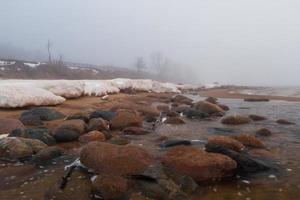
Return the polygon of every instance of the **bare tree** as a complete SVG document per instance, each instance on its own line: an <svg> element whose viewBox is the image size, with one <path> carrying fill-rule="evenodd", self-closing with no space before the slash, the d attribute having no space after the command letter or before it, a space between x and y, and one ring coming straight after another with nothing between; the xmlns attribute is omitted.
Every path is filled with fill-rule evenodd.
<svg viewBox="0 0 300 200"><path fill-rule="evenodd" d="M51 53L51 48L53 44L50 40L49 38L47 44L47 46L46 44L48 55L48 62L51 63L52 62Z"/></svg>
<svg viewBox="0 0 300 200"><path fill-rule="evenodd" d="M138 73L139 73L144 69L146 68L146 64L143 57L137 57L135 62L134 67L136 68L137 72Z"/></svg>
<svg viewBox="0 0 300 200"><path fill-rule="evenodd" d="M162 70L162 68L164 61L164 57L161 52L155 52L151 54L150 58L152 66L156 69L157 73L160 74Z"/></svg>
<svg viewBox="0 0 300 200"><path fill-rule="evenodd" d="M60 54L59 57L58 64L62 65L63 64L63 60L64 58L62 54Z"/></svg>

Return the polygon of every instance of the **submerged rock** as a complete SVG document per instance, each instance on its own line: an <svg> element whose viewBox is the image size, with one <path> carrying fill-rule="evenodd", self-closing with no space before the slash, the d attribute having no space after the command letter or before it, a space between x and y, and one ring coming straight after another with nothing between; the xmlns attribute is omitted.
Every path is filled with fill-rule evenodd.
<svg viewBox="0 0 300 200"><path fill-rule="evenodd" d="M233 139L234 137L234 139L239 141L240 142L244 145L248 147L259 148L264 148L264 144L257 138L253 136L245 134L243 134L236 136L232 136Z"/></svg>
<svg viewBox="0 0 300 200"><path fill-rule="evenodd" d="M225 112L222 108L215 104L213 104L209 102L204 101L200 101L196 103L193 105L193 109L194 107L195 109L208 114L213 115L218 115L222 116L226 113Z"/></svg>
<svg viewBox="0 0 300 200"><path fill-rule="evenodd" d="M112 120L117 114L116 113L111 111L106 111L99 110L92 112L89 117L89 119L97 118L101 118L108 121Z"/></svg>
<svg viewBox="0 0 300 200"><path fill-rule="evenodd" d="M183 112L183 116L184 114L187 118L192 119L203 119L209 117L209 114L203 112L192 108L190 108L186 110Z"/></svg>
<svg viewBox="0 0 300 200"><path fill-rule="evenodd" d="M89 120L88 126L87 130L90 131L100 131L109 130L109 125L108 121L105 120L101 118L93 118Z"/></svg>
<svg viewBox="0 0 300 200"><path fill-rule="evenodd" d="M84 143L88 143L93 141L97 141L102 142L106 141L106 137L105 136L102 132L98 131L92 131L90 132L89 132L80 136L79 139L80 142Z"/></svg>
<svg viewBox="0 0 300 200"><path fill-rule="evenodd" d="M181 105L172 109L173 110L176 112L181 113L188 111L191 107L188 105Z"/></svg>
<svg viewBox="0 0 300 200"><path fill-rule="evenodd" d="M142 126L142 122L143 120L138 113L138 112L131 110L125 109L121 109L117 111L117 115L111 120L111 129L121 129L125 128L129 126L135 126L139 127Z"/></svg>
<svg viewBox="0 0 300 200"><path fill-rule="evenodd" d="M244 101L251 102L267 102L271 100L264 98L263 98L245 98Z"/></svg>
<svg viewBox="0 0 300 200"><path fill-rule="evenodd" d="M227 116L222 119L221 121L223 124L234 125L246 124L251 122L251 119L250 118L246 116L236 115L230 115L232 116Z"/></svg>
<svg viewBox="0 0 300 200"><path fill-rule="evenodd" d="M288 125L292 125L296 123L294 123L284 119L278 119L276 122L279 124Z"/></svg>
<svg viewBox="0 0 300 200"><path fill-rule="evenodd" d="M80 155L80 159L83 164L99 173L105 174L128 175L137 174L141 173L150 165L154 162L153 158L143 149L139 147L129 145L123 146L100 142L90 142L82 148Z"/></svg>
<svg viewBox="0 0 300 200"><path fill-rule="evenodd" d="M222 136L214 136L209 138L207 143L205 147L207 148L216 147L222 147L234 150L234 151L238 151L238 152L242 151L245 147L242 143L236 140L231 138L232 137Z"/></svg>
<svg viewBox="0 0 300 200"><path fill-rule="evenodd" d="M17 129L21 129L21 130L25 129L25 127L21 121L14 119L6 118L2 118L4 119L0 119L0 134L8 134L12 132L13 130Z"/></svg>
<svg viewBox="0 0 300 200"><path fill-rule="evenodd" d="M269 129L265 128L262 128L260 129L255 132L257 134L255 135L262 136L268 136L272 135L272 133Z"/></svg>
<svg viewBox="0 0 300 200"><path fill-rule="evenodd" d="M267 118L263 116L257 115L256 115L253 114L248 116L251 120L256 121L260 121L268 119Z"/></svg>
<svg viewBox="0 0 300 200"><path fill-rule="evenodd" d="M123 134L128 135L145 135L150 133L150 131L140 127L128 127L123 130Z"/></svg>
<svg viewBox="0 0 300 200"><path fill-rule="evenodd" d="M177 124L177 125L181 124L185 124L185 123L181 118L177 117L168 117L164 122L164 123L169 124Z"/></svg>
<svg viewBox="0 0 300 200"><path fill-rule="evenodd" d="M232 176L234 171L237 166L235 161L228 157L221 154L208 153L198 148L192 147L186 147L182 146L180 147L176 147L168 151L161 159L163 164L168 167L183 175L191 176L195 181L199 182L203 181L212 180L225 177Z"/></svg>
<svg viewBox="0 0 300 200"><path fill-rule="evenodd" d="M24 130L17 129L12 131L10 135L9 133L9 137L21 137L33 139L37 139L43 142L48 145L52 145L56 143L55 139L51 136L48 129L44 128L28 128Z"/></svg>

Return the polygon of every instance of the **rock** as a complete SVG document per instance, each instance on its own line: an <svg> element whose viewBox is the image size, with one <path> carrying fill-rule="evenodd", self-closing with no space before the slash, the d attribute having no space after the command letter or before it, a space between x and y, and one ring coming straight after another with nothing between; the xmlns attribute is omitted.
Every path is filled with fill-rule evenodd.
<svg viewBox="0 0 300 200"><path fill-rule="evenodd" d="M144 121L150 123L156 122L157 120L157 118L155 117L147 116L149 117L144 117Z"/></svg>
<svg viewBox="0 0 300 200"><path fill-rule="evenodd" d="M64 114L61 113L51 108L43 107L37 107L24 112L21 115L21 119L23 115L33 115L37 116L43 121L49 121L59 119L61 119L65 117Z"/></svg>
<svg viewBox="0 0 300 200"><path fill-rule="evenodd" d="M139 147L129 145L123 146L100 142L90 142L81 149L80 159L83 164L88 167L95 170L96 173L108 174L123 175L129 175L142 173L146 168L154 162L153 158L143 149Z"/></svg>
<svg viewBox="0 0 300 200"><path fill-rule="evenodd" d="M23 112L19 119L24 125L33 126L38 126L43 125L43 121L41 120L40 116L36 115L31 112Z"/></svg>
<svg viewBox="0 0 300 200"><path fill-rule="evenodd" d="M170 199L169 196L168 191L166 191L166 189L162 187L158 183L154 182L138 180L136 183L138 189L141 190L142 194L148 198L146 199L161 200L166 200Z"/></svg>
<svg viewBox="0 0 300 200"><path fill-rule="evenodd" d="M57 128L51 133L53 137L54 137L57 142L67 142L75 140L77 140L79 136L79 133L73 130L62 128Z"/></svg>
<svg viewBox="0 0 300 200"><path fill-rule="evenodd" d="M238 151L238 152L242 151L245 147L242 143L236 140L226 136L214 136L209 138L207 144L206 143L206 148L215 147L222 147L234 150L234 151Z"/></svg>
<svg viewBox="0 0 300 200"><path fill-rule="evenodd" d="M185 96L181 95L177 95L171 99L171 101L176 103L183 104L192 105L193 100Z"/></svg>
<svg viewBox="0 0 300 200"><path fill-rule="evenodd" d="M272 132L268 129L266 128L262 128L256 131L256 135L261 136L268 136L272 135Z"/></svg>
<svg viewBox="0 0 300 200"><path fill-rule="evenodd" d="M256 148L264 148L264 145L260 140L253 136L245 134L240 134L242 135L235 136L231 136L231 137L240 142L245 146Z"/></svg>
<svg viewBox="0 0 300 200"><path fill-rule="evenodd" d="M114 137L112 138L108 141L110 144L121 145L126 145L130 143L131 142L127 139L118 137Z"/></svg>
<svg viewBox="0 0 300 200"><path fill-rule="evenodd" d="M2 118L4 119L0 119L0 134L8 134L15 129L21 129L21 130L25 129L25 127L22 123L21 121L14 119L6 118Z"/></svg>
<svg viewBox="0 0 300 200"><path fill-rule="evenodd" d="M101 118L108 121L112 120L116 115L116 113L111 111L106 111L99 110L92 112L89 117L89 119L97 118Z"/></svg>
<svg viewBox="0 0 300 200"><path fill-rule="evenodd" d="M174 111L169 111L165 112L166 116L171 117L179 117L179 113L178 113Z"/></svg>
<svg viewBox="0 0 300 200"><path fill-rule="evenodd" d="M217 115L223 116L225 113L225 112L222 108L217 105L204 101L200 101L196 103L193 106L193 108L202 112L212 115L212 114Z"/></svg>
<svg viewBox="0 0 300 200"><path fill-rule="evenodd" d="M223 154L231 158L236 161L237 165L237 170L239 174L248 173L254 173L256 172L268 170L272 168L268 163L253 157L248 154L244 152L238 152L228 149L221 147L209 147L211 148L207 148L206 151L211 152Z"/></svg>
<svg viewBox="0 0 300 200"><path fill-rule="evenodd" d="M229 125L236 125L245 124L251 122L251 119L249 117L238 115L230 115L232 116L227 116L222 119L221 122L221 123Z"/></svg>
<svg viewBox="0 0 300 200"><path fill-rule="evenodd" d="M244 101L251 102L267 102L271 100L264 98L263 98L245 98Z"/></svg>
<svg viewBox="0 0 300 200"><path fill-rule="evenodd" d="M183 112L183 116L184 114L187 118L192 119L203 119L209 117L209 114L203 112L192 108L191 108L187 109L187 110Z"/></svg>
<svg viewBox="0 0 300 200"><path fill-rule="evenodd" d="M160 111L164 111L165 112L170 110L169 106L167 105L158 105L156 108Z"/></svg>
<svg viewBox="0 0 300 200"><path fill-rule="evenodd" d="M79 119L85 121L83 122L88 123L89 119L89 118L88 114L84 113L74 113L74 114L67 116L66 119L67 120Z"/></svg>
<svg viewBox="0 0 300 200"><path fill-rule="evenodd" d="M92 192L96 194L101 194L102 198L108 200L119 199L123 197L128 193L129 187L129 186L126 179L120 176L111 174L105 174L103 175L98 175L94 182L92 184Z"/></svg>
<svg viewBox="0 0 300 200"><path fill-rule="evenodd" d="M156 117L160 116L160 111L156 108L150 106L138 105L134 103L127 103L125 104L121 103L116 105L111 108L111 111L115 111L115 112L119 110L134 110L136 111L145 117Z"/></svg>
<svg viewBox="0 0 300 200"><path fill-rule="evenodd" d="M102 142L106 141L106 137L105 136L102 132L98 131L92 131L88 133L80 136L79 139L80 142L84 143L88 143L93 141L97 141Z"/></svg>
<svg viewBox="0 0 300 200"><path fill-rule="evenodd" d="M180 146L181 147L176 147L168 151L161 159L163 164L168 167L183 175L186 175L191 177L198 182L212 180L225 177L232 176L234 171L237 166L235 161L228 157L221 154L208 153L200 149L194 147L190 147Z"/></svg>
<svg viewBox="0 0 300 200"><path fill-rule="evenodd" d="M263 116L257 115L256 115L253 114L248 116L251 120L256 121L260 121L268 119L267 118Z"/></svg>
<svg viewBox="0 0 300 200"><path fill-rule="evenodd" d="M218 99L213 97L208 97L203 101L206 101L213 104L217 104L218 102L217 103Z"/></svg>
<svg viewBox="0 0 300 200"><path fill-rule="evenodd" d="M43 149L47 147L47 145L38 140L34 139L29 139L13 137L6 137L0 139L0 157L14 160L21 159L28 157L29 157L33 154L38 152Z"/></svg>
<svg viewBox="0 0 300 200"><path fill-rule="evenodd" d="M78 119L74 119L70 120L67 120L62 122L57 128L58 129L66 129L71 130L76 132L80 135L86 133L87 127L86 123L82 120Z"/></svg>
<svg viewBox="0 0 300 200"><path fill-rule="evenodd" d="M216 104L225 111L231 110L230 109L227 105L221 104Z"/></svg>
<svg viewBox="0 0 300 200"><path fill-rule="evenodd" d="M51 161L51 160L60 156L64 153L64 150L62 148L54 146L50 146L52 147L47 147L41 150L35 155L33 156L32 161L33 162L37 164L45 164Z"/></svg>
<svg viewBox="0 0 300 200"><path fill-rule="evenodd" d="M223 135L227 136L230 135L234 135L236 132L236 130L230 128L214 127L210 127L207 129L210 133L218 135Z"/></svg>
<svg viewBox="0 0 300 200"><path fill-rule="evenodd" d="M188 111L191 107L187 105L181 105L172 109L173 110L176 112L181 113Z"/></svg>
<svg viewBox="0 0 300 200"><path fill-rule="evenodd" d="M28 128L24 130L17 129L12 131L10 135L9 133L9 137L20 137L33 139L37 139L43 142L48 145L52 145L56 143L55 139L49 134L49 130L45 128Z"/></svg>
<svg viewBox="0 0 300 200"><path fill-rule="evenodd" d="M89 119L91 120L89 121L87 130L90 131L100 131L109 130L109 125L108 121L105 120L101 118L91 118L93 119Z"/></svg>
<svg viewBox="0 0 300 200"><path fill-rule="evenodd" d="M128 127L123 130L123 134L128 135L145 135L150 133L151 132L143 128L139 127Z"/></svg>
<svg viewBox="0 0 300 200"><path fill-rule="evenodd" d="M185 124L185 123L181 118L177 117L168 117L164 122L164 123L169 124L178 124L176 125L181 124Z"/></svg>
<svg viewBox="0 0 300 200"><path fill-rule="evenodd" d="M278 119L276 122L279 124L288 125L292 125L296 123L294 123L284 119Z"/></svg>
<svg viewBox="0 0 300 200"><path fill-rule="evenodd" d="M142 121L143 121L139 114L136 111L124 109L121 109L117 111L117 115L111 120L111 129L121 129L125 128L129 126L135 126L139 127L142 126Z"/></svg>

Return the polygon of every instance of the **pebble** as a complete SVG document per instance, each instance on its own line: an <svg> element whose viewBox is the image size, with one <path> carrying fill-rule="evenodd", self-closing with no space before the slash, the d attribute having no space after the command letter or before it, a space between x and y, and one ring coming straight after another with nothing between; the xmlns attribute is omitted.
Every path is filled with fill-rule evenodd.
<svg viewBox="0 0 300 200"><path fill-rule="evenodd" d="M275 179L276 179L276 176L272 174L271 173L268 177L268 178Z"/></svg>
<svg viewBox="0 0 300 200"><path fill-rule="evenodd" d="M251 182L247 180L242 180L242 182L246 184L250 184Z"/></svg>
<svg viewBox="0 0 300 200"><path fill-rule="evenodd" d="M238 196L242 196L243 194L240 192L237 193Z"/></svg>
<svg viewBox="0 0 300 200"><path fill-rule="evenodd" d="M278 191L281 192L284 190L281 188L279 188Z"/></svg>
<svg viewBox="0 0 300 200"><path fill-rule="evenodd" d="M291 172L292 170L293 169L287 168L286 171Z"/></svg>
<svg viewBox="0 0 300 200"><path fill-rule="evenodd" d="M214 192L217 192L217 188L215 186L213 189Z"/></svg>

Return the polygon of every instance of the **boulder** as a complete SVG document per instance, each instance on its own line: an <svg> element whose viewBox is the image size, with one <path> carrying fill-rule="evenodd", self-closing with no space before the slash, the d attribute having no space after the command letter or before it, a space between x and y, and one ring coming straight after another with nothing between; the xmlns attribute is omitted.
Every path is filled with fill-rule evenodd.
<svg viewBox="0 0 300 200"><path fill-rule="evenodd" d="M117 137L113 137L108 141L110 144L119 145L126 145L130 143L130 140L129 140L125 138Z"/></svg>
<svg viewBox="0 0 300 200"><path fill-rule="evenodd" d="M82 135L79 137L79 141L83 143L88 143L93 141L97 141L102 142L106 141L106 137L105 136L102 132L98 131L90 131L92 132L88 132L87 134Z"/></svg>
<svg viewBox="0 0 300 200"><path fill-rule="evenodd" d="M237 166L235 161L228 157L221 154L208 153L198 148L193 147L179 146L181 147L176 147L168 151L161 159L163 164L168 167L183 175L186 175L191 177L198 182L212 180L225 177L232 176L234 171Z"/></svg>
<svg viewBox="0 0 300 200"><path fill-rule="evenodd" d="M40 116L36 115L31 112L23 112L19 119L24 125L33 126L38 126L43 125L43 121L41 120Z"/></svg>
<svg viewBox="0 0 300 200"><path fill-rule="evenodd" d="M176 112L181 113L188 111L191 107L187 105L181 105L172 109L173 110Z"/></svg>
<svg viewBox="0 0 300 200"><path fill-rule="evenodd" d="M95 172L105 174L128 175L137 174L141 173L150 165L154 162L153 158L143 149L139 147L128 145L123 146L100 142L90 142L82 148L80 155L80 159L83 164L88 167L95 170Z"/></svg>
<svg viewBox="0 0 300 200"><path fill-rule="evenodd" d="M221 123L229 125L236 125L245 124L251 122L251 119L250 118L246 116L236 115L230 115L232 116L227 116L222 119L221 122Z"/></svg>
<svg viewBox="0 0 300 200"><path fill-rule="evenodd" d="M116 115L111 121L111 129L121 129L125 128L129 126L135 126L139 127L142 126L143 119L140 116L137 111L125 109L121 109L119 110L118 110Z"/></svg>
<svg viewBox="0 0 300 200"><path fill-rule="evenodd" d="M59 119L61 119L65 117L64 114L63 114L59 112L54 109L45 107L37 107L24 112L21 115L21 119L23 115L33 115L37 116L43 121L49 121Z"/></svg>
<svg viewBox="0 0 300 200"><path fill-rule="evenodd" d="M77 119L83 120L84 122L88 123L89 119L89 117L87 113L76 113L72 114L66 117L66 120L70 120Z"/></svg>
<svg viewBox="0 0 300 200"><path fill-rule="evenodd" d="M279 124L288 125L292 125L296 123L294 123L284 119L278 119L276 122Z"/></svg>
<svg viewBox="0 0 300 200"><path fill-rule="evenodd" d="M167 118L164 122L164 123L169 124L177 124L177 125L181 124L185 124L185 123L181 118L177 117L167 117Z"/></svg>
<svg viewBox="0 0 300 200"><path fill-rule="evenodd" d="M30 146L34 154L39 152L41 150L49 146L47 145L41 141L36 139L22 138L18 138L27 145Z"/></svg>
<svg viewBox="0 0 300 200"><path fill-rule="evenodd" d="M207 144L206 143L206 148L213 147L222 147L234 150L234 151L238 151L238 152L242 151L245 147L242 143L236 140L226 136L214 136L209 138Z"/></svg>
<svg viewBox="0 0 300 200"><path fill-rule="evenodd" d="M165 112L170 110L169 105L158 105L156 108L160 111L164 111Z"/></svg>
<svg viewBox="0 0 300 200"><path fill-rule="evenodd" d="M55 139L51 136L48 129L44 128L28 128L24 130L17 129L12 131L9 135L9 137L20 137L33 139L37 139L48 145L52 145L56 143Z"/></svg>
<svg viewBox="0 0 300 200"><path fill-rule="evenodd" d="M54 146L50 146L52 147L47 147L41 150L36 154L33 156L32 161L33 162L37 164L45 164L51 161L51 160L60 156L64 153L64 150L62 148Z"/></svg>
<svg viewBox="0 0 300 200"><path fill-rule="evenodd" d="M203 119L209 117L209 114L203 112L196 109L191 108L187 109L187 110L183 112L183 115L190 119Z"/></svg>
<svg viewBox="0 0 300 200"><path fill-rule="evenodd" d="M256 121L260 121L268 119L267 118L263 116L257 115L256 115L253 114L248 116L251 120Z"/></svg>
<svg viewBox="0 0 300 200"><path fill-rule="evenodd" d="M179 113L178 113L174 111L166 111L168 112L164 112L166 116L171 117L179 117Z"/></svg>
<svg viewBox="0 0 300 200"><path fill-rule="evenodd" d="M112 120L116 115L116 113L111 111L106 111L99 110L92 112L89 117L89 119L97 118L101 118L108 121Z"/></svg>
<svg viewBox="0 0 300 200"><path fill-rule="evenodd" d="M171 99L172 102L182 104L192 105L193 100L185 96L181 95L177 95Z"/></svg>
<svg viewBox="0 0 300 200"><path fill-rule="evenodd" d="M264 148L264 145L260 140L253 136L246 134L240 134L242 135L232 136L231 137L240 142L245 146L249 147L258 148Z"/></svg>
<svg viewBox="0 0 300 200"><path fill-rule="evenodd" d="M14 119L6 118L2 118L4 119L0 119L0 134L8 134L12 132L13 130L17 129L21 129L21 130L25 129L25 127L22 123L21 121Z"/></svg>
<svg viewBox="0 0 300 200"><path fill-rule="evenodd" d="M230 109L227 105L221 104L216 104L225 111L231 110Z"/></svg>
<svg viewBox="0 0 300 200"><path fill-rule="evenodd" d="M123 130L123 134L128 135L145 135L150 133L150 131L140 127L128 127L124 129Z"/></svg>
<svg viewBox="0 0 300 200"><path fill-rule="evenodd" d="M245 98L244 101L251 102L267 102L271 100L264 98L263 98Z"/></svg>
<svg viewBox="0 0 300 200"><path fill-rule="evenodd" d="M119 199L125 196L128 192L129 188L129 184L128 184L126 179L123 177L117 175L109 174L105 174L101 175L98 175L94 182L92 184L92 193L99 194L103 197L103 199L111 200L115 199Z"/></svg>
<svg viewBox="0 0 300 200"><path fill-rule="evenodd" d="M87 127L86 123L83 120L79 119L74 119L70 120L67 120L62 122L57 128L58 129L65 129L72 130L76 132L80 135L86 133Z"/></svg>
<svg viewBox="0 0 300 200"><path fill-rule="evenodd" d="M89 131L102 131L109 130L109 125L108 121L105 120L101 118L92 118L91 120L90 118L87 129Z"/></svg>
<svg viewBox="0 0 300 200"><path fill-rule="evenodd" d="M255 132L257 134L255 135L262 136L268 136L272 135L272 133L269 129L265 128L262 128L260 129Z"/></svg>
<svg viewBox="0 0 300 200"><path fill-rule="evenodd" d="M156 117L160 116L160 112L157 108L150 106L138 105L134 103L121 103L116 105L111 108L111 111L113 111L117 112L119 110L125 110L123 109L130 110L134 110L138 112L145 117Z"/></svg>
<svg viewBox="0 0 300 200"><path fill-rule="evenodd" d="M57 142L67 142L75 140L77 140L79 136L79 133L76 131L69 129L61 128L57 128L51 133L53 137L54 137Z"/></svg>
<svg viewBox="0 0 300 200"><path fill-rule="evenodd" d="M213 104L217 104L218 103L218 99L213 97L208 97L203 101L205 101L209 102Z"/></svg>
<svg viewBox="0 0 300 200"><path fill-rule="evenodd" d="M202 112L212 115L212 114L214 115L218 115L222 116L226 113L225 112L222 108L215 104L213 104L209 102L204 101L200 101L196 103L193 106L193 108Z"/></svg>

